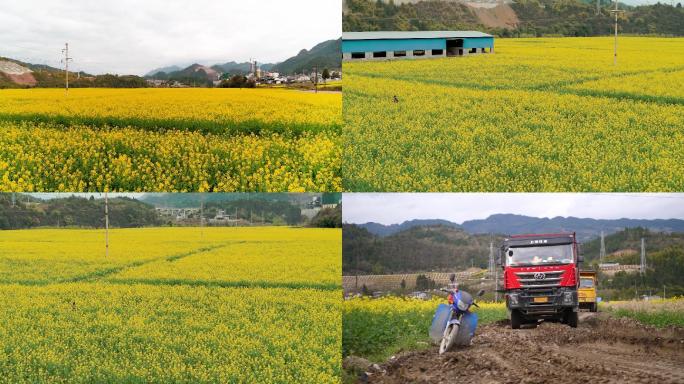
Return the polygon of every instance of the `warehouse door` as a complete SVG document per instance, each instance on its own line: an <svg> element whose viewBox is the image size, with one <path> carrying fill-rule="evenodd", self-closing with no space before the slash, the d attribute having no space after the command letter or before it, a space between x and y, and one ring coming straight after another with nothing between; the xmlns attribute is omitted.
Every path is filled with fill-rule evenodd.
<svg viewBox="0 0 684 384"><path fill-rule="evenodd" d="M446 41L447 45L447 56L451 57L452 56L458 56L463 55L463 39L450 39Z"/></svg>

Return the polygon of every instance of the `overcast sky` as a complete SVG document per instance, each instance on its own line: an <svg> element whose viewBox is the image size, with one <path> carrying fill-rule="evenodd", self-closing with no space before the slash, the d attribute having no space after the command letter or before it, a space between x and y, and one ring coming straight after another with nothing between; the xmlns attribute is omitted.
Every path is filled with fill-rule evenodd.
<svg viewBox="0 0 684 384"><path fill-rule="evenodd" d="M502 213L518 214L539 217L571 216L583 218L606 219L628 218L635 219L666 219L675 218L684 219L684 194L610 194L588 193L514 193L470 194L458 193L454 194L440 193L404 193L400 194L382 193L344 193L343 198L343 222L359 224L369 222L377 222L385 225L402 223L407 220L418 219L443 219L458 223L468 220L484 219L493 214Z"/></svg>
<svg viewBox="0 0 684 384"><path fill-rule="evenodd" d="M341 37L341 0L261 0L257 1L227 0L199 2L171 0L118 0L114 1L70 0L2 0L0 8L0 55L33 63L60 66L60 54L65 42L69 42L73 69L94 73L144 74L153 69L174 64L188 65L193 63L214 64L233 60L244 61L254 58L260 62L279 62L297 54L303 48L309 49L320 42Z"/></svg>

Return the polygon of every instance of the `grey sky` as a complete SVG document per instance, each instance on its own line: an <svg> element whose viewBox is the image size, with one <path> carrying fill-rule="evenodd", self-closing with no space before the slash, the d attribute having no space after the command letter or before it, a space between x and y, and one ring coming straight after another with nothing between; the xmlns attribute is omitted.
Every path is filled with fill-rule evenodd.
<svg viewBox="0 0 684 384"><path fill-rule="evenodd" d="M212 64L234 60L245 61L254 58L261 62L278 62L297 54L303 48L308 49L320 42L341 37L341 0L261 0L257 2L241 0L228 0L201 2L170 0L128 0L106 1L78 0L3 0L0 13L0 55L33 63L60 66L60 54L65 42L69 42L74 69L97 74L102 73L143 74L155 68L175 64L188 65L193 63Z"/></svg>
<svg viewBox="0 0 684 384"><path fill-rule="evenodd" d="M485 218L492 214L501 213L509 213L540 217L571 216L584 218L607 219L629 218L636 219L662 219L677 218L684 219L684 194L627 194L573 193L509 193L473 194L461 193L452 194L444 193L344 193L343 198L343 220L348 223L376 222L388 225L414 219L443 219L458 223L468 220Z"/></svg>

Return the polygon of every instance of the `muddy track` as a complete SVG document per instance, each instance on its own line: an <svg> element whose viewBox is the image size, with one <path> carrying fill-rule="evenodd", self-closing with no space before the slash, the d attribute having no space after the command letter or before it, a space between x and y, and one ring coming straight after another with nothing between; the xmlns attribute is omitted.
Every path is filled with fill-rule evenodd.
<svg viewBox="0 0 684 384"><path fill-rule="evenodd" d="M645 326L628 319L614 319L604 314L582 313L579 327L575 329L556 323L542 323L535 328L511 330L506 321L484 326L479 329L472 346L439 356L436 346L425 351L402 354L392 359L378 369L374 369L360 377L359 382L367 383L545 383L552 382L575 383L684 383L684 329L658 329Z"/></svg>

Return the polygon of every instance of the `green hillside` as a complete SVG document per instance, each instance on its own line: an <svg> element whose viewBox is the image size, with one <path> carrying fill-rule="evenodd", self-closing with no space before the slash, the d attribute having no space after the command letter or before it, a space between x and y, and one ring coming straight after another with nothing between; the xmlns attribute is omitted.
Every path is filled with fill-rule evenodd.
<svg viewBox="0 0 684 384"><path fill-rule="evenodd" d="M337 69L341 68L341 39L326 41L318 44L309 50L304 49L295 56L273 66L272 71L288 74L307 72L311 71L316 65L321 72L324 68L333 69Z"/></svg>
<svg viewBox="0 0 684 384"><path fill-rule="evenodd" d="M492 238L488 235L470 235L461 229L442 225L412 227L406 230L384 237L373 235L364 228L351 224L344 224L343 229L343 274L386 274L434 271L452 271L456 269L466 269L472 266L486 268L488 263L490 241L494 241L495 246L503 240L499 235Z"/></svg>
<svg viewBox="0 0 684 384"><path fill-rule="evenodd" d="M88 199L77 197L69 197L60 199L44 200L37 199L24 194L0 193L0 230L7 229L20 229L50 226L55 227L62 227L66 226L75 227L104 228L104 201L100 199ZM109 200L109 208L110 226L115 227L137 227L158 225L160 222L153 206L140 202L135 199L125 198L113 198Z"/></svg>
<svg viewBox="0 0 684 384"><path fill-rule="evenodd" d="M517 28L486 27L471 8L462 3L431 0L397 5L390 1L362 0L346 0L343 18L343 31L410 30L480 30L504 37L517 36L546 36L550 35L575 36L590 36L607 35L612 33L613 19L609 11L613 3L602 0L600 14L596 14L596 3L585 0L515 0L510 5L519 20ZM621 32L631 34L650 34L684 36L684 9L680 3L674 4L659 4L631 7L622 3L619 8L626 11L621 17L620 24Z"/></svg>
<svg viewBox="0 0 684 384"><path fill-rule="evenodd" d="M622 264L639 264L640 260L641 238L645 239L646 248L648 253L657 252L673 247L684 249L684 233L675 233L655 232L645 228L637 227L639 228L626 228L625 230L609 235L605 236L606 257L605 262L616 262ZM600 254L600 237L583 244L586 263L593 263L597 262ZM625 252L614 254L614 253L626 250L632 250L636 253Z"/></svg>
<svg viewBox="0 0 684 384"><path fill-rule="evenodd" d="M629 228L605 237L606 257L603 262L614 262L623 265L640 265L641 238L645 238L646 252L646 264L647 268L644 274L634 271L629 272L621 271L614 274L599 273L599 295L608 300L629 299L643 295L662 294L664 287L668 297L684 294L684 234L676 233L654 232L644 228ZM600 251L600 239L596 239L584 244L585 263L584 267L590 269L597 269L598 259Z"/></svg>

